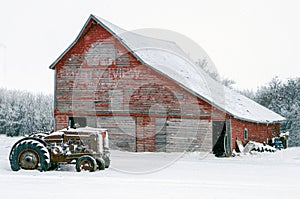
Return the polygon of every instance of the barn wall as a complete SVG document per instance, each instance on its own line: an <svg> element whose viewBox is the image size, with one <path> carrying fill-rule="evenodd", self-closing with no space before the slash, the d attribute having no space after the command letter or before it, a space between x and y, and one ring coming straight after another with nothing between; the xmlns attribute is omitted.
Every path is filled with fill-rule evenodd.
<svg viewBox="0 0 300 199"><path fill-rule="evenodd" d="M280 125L279 123L271 124L265 124L255 123L243 121L236 119L231 119L232 140L233 148L234 149L236 149L236 139L240 140L244 144L246 144L249 140L253 141L262 142L260 143L266 142L273 137L279 134L280 130ZM248 139L244 139L244 131L246 127L248 131Z"/></svg>
<svg viewBox="0 0 300 199"><path fill-rule="evenodd" d="M112 147L130 151L172 151L193 150L203 150L210 151L212 147L211 122L211 115L215 118L223 117L224 113L212 109L211 105L189 93L173 81L138 61L121 43L111 36L111 34L91 20L77 42L55 66L56 74L56 84L55 113L56 129L66 128L68 121L68 117L77 116L87 117L89 125L107 127L111 132L110 136ZM157 120L164 120L165 133L158 131Z"/></svg>
<svg viewBox="0 0 300 199"><path fill-rule="evenodd" d="M130 116L121 116L117 117L113 116L99 116L98 118L97 116L98 123L98 127L99 125L108 129L109 131L110 147L114 149L129 151L136 151L136 147L137 142L136 135L136 119Z"/></svg>

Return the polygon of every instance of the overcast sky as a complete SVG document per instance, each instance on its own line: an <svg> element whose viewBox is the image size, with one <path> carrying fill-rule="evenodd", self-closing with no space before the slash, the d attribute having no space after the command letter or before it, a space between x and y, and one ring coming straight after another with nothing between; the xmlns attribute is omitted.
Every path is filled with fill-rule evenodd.
<svg viewBox="0 0 300 199"><path fill-rule="evenodd" d="M269 81L276 75L283 79L294 77L300 77L300 63L299 59L300 47L300 1L294 0L197 0L193 1L157 0L142 1L138 0L115 1L111 0L53 0L49 1L33 0L10 0L0 2L0 87L49 93L53 93L54 83L54 72L47 67L67 48L76 37L90 14L95 14L127 30L146 28L159 28L171 30L182 34L191 39L201 46L214 62L220 75L235 80L237 87L245 89L255 89Z"/></svg>

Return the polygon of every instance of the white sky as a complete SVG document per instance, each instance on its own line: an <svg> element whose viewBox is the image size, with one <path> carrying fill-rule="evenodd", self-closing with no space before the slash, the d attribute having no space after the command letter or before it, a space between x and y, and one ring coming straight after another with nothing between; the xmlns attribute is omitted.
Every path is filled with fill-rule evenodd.
<svg viewBox="0 0 300 199"><path fill-rule="evenodd" d="M294 0L197 0L193 1L157 0L142 1L138 0L115 1L111 0L53 0L49 1L33 0L12 0L0 2L0 87L4 87L38 92L53 93L54 83L54 72L47 67L68 47L78 34L90 14L95 14L125 29L130 30L145 28L159 28L168 29L182 34L193 40L203 48L214 62L221 76L227 77L236 81L239 88L250 89L255 89L269 81L274 77L278 76L283 79L300 76L300 62L298 57L300 52L300 1Z"/></svg>

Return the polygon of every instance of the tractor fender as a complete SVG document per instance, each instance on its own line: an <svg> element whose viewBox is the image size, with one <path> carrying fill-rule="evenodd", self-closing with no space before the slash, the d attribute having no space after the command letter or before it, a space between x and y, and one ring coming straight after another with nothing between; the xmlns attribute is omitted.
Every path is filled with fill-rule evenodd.
<svg viewBox="0 0 300 199"><path fill-rule="evenodd" d="M33 140L37 141L41 143L46 147L47 147L47 143L43 140L38 138L30 137L26 137L24 138L23 138L16 142L12 147L10 152L9 157L11 157L11 154L13 150L17 145L23 141L28 140Z"/></svg>

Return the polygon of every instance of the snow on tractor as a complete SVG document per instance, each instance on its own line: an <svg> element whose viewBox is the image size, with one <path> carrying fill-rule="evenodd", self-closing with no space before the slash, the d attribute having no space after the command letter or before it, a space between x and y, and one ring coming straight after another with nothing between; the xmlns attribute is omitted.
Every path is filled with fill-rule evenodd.
<svg viewBox="0 0 300 199"><path fill-rule="evenodd" d="M86 128L68 129L64 129L51 133L34 133L22 139L15 143L11 150L9 157L11 168L13 171L17 171L21 169L30 170L36 169L42 171L55 170L62 164L76 164L76 171L88 171L92 172L98 169L103 170L109 167L110 163L110 154L108 142L108 134L106 129L85 127Z"/></svg>

